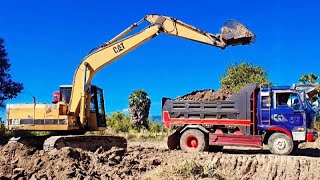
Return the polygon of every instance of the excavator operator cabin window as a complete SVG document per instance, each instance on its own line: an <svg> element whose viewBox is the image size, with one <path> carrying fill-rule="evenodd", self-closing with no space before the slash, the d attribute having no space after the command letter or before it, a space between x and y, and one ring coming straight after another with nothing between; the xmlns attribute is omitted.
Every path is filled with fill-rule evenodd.
<svg viewBox="0 0 320 180"><path fill-rule="evenodd" d="M91 112L95 112L95 106L96 108L95 103L95 94L93 94L91 95L90 106L90 110Z"/></svg>
<svg viewBox="0 0 320 180"><path fill-rule="evenodd" d="M64 103L68 104L70 100L72 87L60 87L60 95L61 101L66 102Z"/></svg>

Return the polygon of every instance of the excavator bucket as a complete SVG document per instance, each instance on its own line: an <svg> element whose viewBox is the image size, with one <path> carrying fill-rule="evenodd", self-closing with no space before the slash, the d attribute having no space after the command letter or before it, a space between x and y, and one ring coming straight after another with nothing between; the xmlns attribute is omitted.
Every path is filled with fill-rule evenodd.
<svg viewBox="0 0 320 180"><path fill-rule="evenodd" d="M222 38L227 44L228 45L236 46L237 45L247 45L254 42L255 40L255 34L242 24L237 21L233 20L230 20L226 21L221 29L221 34Z"/></svg>

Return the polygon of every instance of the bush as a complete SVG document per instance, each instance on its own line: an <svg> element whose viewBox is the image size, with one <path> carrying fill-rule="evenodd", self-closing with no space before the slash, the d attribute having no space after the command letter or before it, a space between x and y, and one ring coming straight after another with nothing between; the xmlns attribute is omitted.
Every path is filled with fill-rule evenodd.
<svg viewBox="0 0 320 180"><path fill-rule="evenodd" d="M123 113L119 112L114 112L116 113L112 113L111 116L106 116L107 126L109 126L116 132L129 132L129 131L131 127L130 117L127 115Z"/></svg>
<svg viewBox="0 0 320 180"><path fill-rule="evenodd" d="M144 129L142 134L138 127L131 123L130 118L130 116L125 114L126 113L119 112L115 112L108 116L106 116L107 126L112 131L108 133L111 134L117 133L117 134L125 137L128 139L134 140L151 141L160 141L164 140L167 135L168 129L163 126L159 121L153 121L151 117L149 117L147 122L150 128L149 130L145 128ZM106 133L108 132L103 132Z"/></svg>
<svg viewBox="0 0 320 180"><path fill-rule="evenodd" d="M154 133L158 133L162 131L163 127L163 126L158 123L153 123L155 124L151 124L150 129L151 132Z"/></svg>

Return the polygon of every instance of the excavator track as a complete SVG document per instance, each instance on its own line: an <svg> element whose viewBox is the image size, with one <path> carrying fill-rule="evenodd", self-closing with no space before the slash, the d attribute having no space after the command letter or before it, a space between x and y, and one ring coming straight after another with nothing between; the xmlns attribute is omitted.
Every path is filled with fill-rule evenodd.
<svg viewBox="0 0 320 180"><path fill-rule="evenodd" d="M94 151L101 147L106 150L108 150L112 148L112 147L125 148L126 150L127 145L127 141L124 137L114 136L104 136L84 135L70 135L66 136L52 136L46 139L43 144L43 149L46 151L50 151L54 149L60 149L64 147L80 148L84 150Z"/></svg>

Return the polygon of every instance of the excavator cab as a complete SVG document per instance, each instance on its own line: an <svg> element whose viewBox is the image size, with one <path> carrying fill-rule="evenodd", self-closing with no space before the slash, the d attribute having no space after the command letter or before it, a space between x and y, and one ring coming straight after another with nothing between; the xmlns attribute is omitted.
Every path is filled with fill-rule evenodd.
<svg viewBox="0 0 320 180"><path fill-rule="evenodd" d="M90 92L88 94L90 102L90 107L89 105L90 111L90 121L88 122L89 128L92 127L100 127L105 128L106 126L105 110L104 103L103 90L95 85L91 85ZM59 96L59 101L64 104L68 105L69 103L72 91L72 86L70 85L61 85L60 87L60 91L56 92L54 92L53 101L55 101Z"/></svg>

